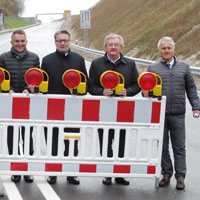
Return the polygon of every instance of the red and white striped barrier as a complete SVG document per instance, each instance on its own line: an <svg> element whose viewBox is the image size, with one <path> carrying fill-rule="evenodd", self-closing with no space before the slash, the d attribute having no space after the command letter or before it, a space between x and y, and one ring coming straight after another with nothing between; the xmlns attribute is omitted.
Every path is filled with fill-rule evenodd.
<svg viewBox="0 0 200 200"><path fill-rule="evenodd" d="M123 177L156 177L156 187L160 176L160 171L162 144L165 110L165 97L160 101L154 98L149 99L141 97L129 97L123 98L119 97L81 96L57 95L44 95L38 94L27 96L23 94L16 94L12 95L6 94L0 94L0 174L60 175L81 176ZM7 130L9 126L13 127L14 142L12 155L8 155L7 138ZM25 145L23 154L18 154L18 148L19 132L23 126L25 130ZM113 153L113 157L108 157L107 153L108 145L108 138L110 129L114 130ZM125 131L125 142L124 157L118 157L121 130ZM52 143L53 131L56 127L58 134L57 155L52 156ZM29 156L30 134L30 127L33 127L34 149L34 154ZM99 139L99 129L103 129L103 142L102 155L100 154ZM68 155L64 155L66 140L69 142L69 148ZM74 156L75 147L74 143L78 141L78 155ZM47 127L47 142L44 138L44 127ZM73 129L78 131L66 131L66 129Z"/></svg>
<svg viewBox="0 0 200 200"><path fill-rule="evenodd" d="M59 96L39 95L30 95L30 97L24 96L1 95L0 102L0 119L17 119L40 120L51 120L74 121L81 121L104 122L116 122L139 123L160 123L161 106L161 102L154 101L150 101L146 99L120 98L88 98L68 96Z"/></svg>
<svg viewBox="0 0 200 200"><path fill-rule="evenodd" d="M90 173L94 175L97 174L108 174L110 175L110 173L115 174L117 174L136 175L140 174L141 175L155 175L156 173L156 166L152 165L147 166L142 164L138 165L129 165L107 164L92 164L84 163L86 164L68 163L49 163L27 162L9 162L5 161L7 162L1 162L0 171L7 171L9 170L14 173L25 172L32 173L36 172L37 175L38 171L42 174L50 172L51 173L55 172L60 172L67 176L67 175L71 175L71 173L75 173L79 174L83 173Z"/></svg>

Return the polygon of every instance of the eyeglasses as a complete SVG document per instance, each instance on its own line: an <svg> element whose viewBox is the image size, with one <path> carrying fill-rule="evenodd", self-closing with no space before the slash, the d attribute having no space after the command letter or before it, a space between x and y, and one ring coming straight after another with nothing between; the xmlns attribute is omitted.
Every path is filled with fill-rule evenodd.
<svg viewBox="0 0 200 200"><path fill-rule="evenodd" d="M71 40L69 39L67 40L54 40L58 43L63 43L61 42L66 43L67 43Z"/></svg>
<svg viewBox="0 0 200 200"><path fill-rule="evenodd" d="M118 47L122 44L118 43L108 43L106 44L110 47L115 46L113 47Z"/></svg>

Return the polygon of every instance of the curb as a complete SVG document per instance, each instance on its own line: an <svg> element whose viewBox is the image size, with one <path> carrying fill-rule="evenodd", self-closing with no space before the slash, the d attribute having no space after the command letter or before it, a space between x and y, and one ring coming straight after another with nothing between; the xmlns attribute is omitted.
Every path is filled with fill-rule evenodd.
<svg viewBox="0 0 200 200"><path fill-rule="evenodd" d="M7 33L20 29L25 29L29 28L40 25L42 23L37 23L35 24L23 27L16 28L4 30L0 31L0 34L4 34Z"/></svg>

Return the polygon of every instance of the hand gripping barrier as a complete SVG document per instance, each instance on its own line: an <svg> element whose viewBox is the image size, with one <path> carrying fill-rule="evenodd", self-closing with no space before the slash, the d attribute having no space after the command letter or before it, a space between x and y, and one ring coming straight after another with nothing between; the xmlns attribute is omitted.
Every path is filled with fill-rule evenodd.
<svg viewBox="0 0 200 200"><path fill-rule="evenodd" d="M163 131L164 126L165 104L166 98L164 96L160 102L155 98L132 97L120 98L114 97L110 98L95 96L44 95L40 94L32 94L28 97L23 94L0 94L0 174L43 175L86 176L117 177L154 177L157 188L160 175L160 171ZM12 128L13 137L12 152L8 153L7 137L9 128ZM123 138L121 134L125 134L124 141L125 147L121 155L119 152L119 144ZM109 137L111 133L115 136L112 145L112 149L109 154L107 149L111 149ZM33 145L34 153L30 154L31 134L33 138ZM100 134L102 134L102 151L100 152L101 145L99 143ZM23 129L25 134L24 140L21 139L22 131ZM24 142L24 151L23 148L23 140Z"/></svg>

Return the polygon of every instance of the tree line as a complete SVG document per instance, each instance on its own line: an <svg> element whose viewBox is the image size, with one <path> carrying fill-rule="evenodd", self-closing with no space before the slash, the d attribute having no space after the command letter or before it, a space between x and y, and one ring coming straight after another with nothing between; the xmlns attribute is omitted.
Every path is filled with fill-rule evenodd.
<svg viewBox="0 0 200 200"><path fill-rule="evenodd" d="M4 10L4 15L7 16L19 17L22 13L24 9L24 1L26 0L0 0L0 8Z"/></svg>

